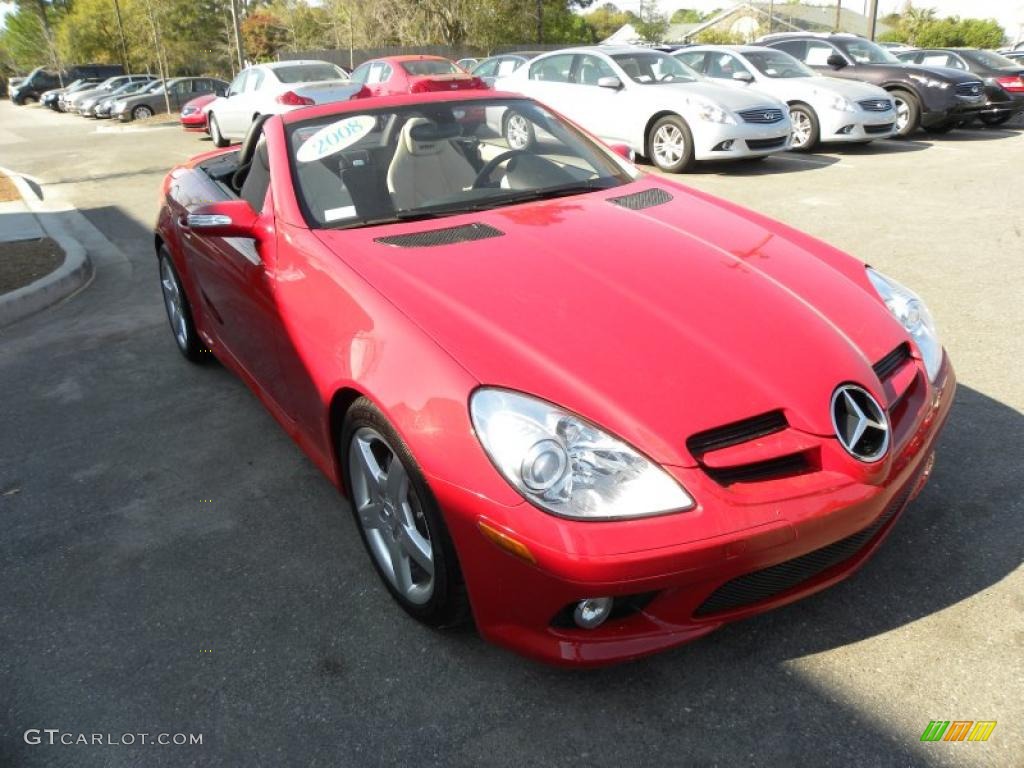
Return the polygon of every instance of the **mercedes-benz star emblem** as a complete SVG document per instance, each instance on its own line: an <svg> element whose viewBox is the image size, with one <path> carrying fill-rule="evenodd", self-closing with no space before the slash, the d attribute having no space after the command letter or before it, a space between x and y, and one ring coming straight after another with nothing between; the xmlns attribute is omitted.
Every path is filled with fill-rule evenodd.
<svg viewBox="0 0 1024 768"><path fill-rule="evenodd" d="M890 441L890 428L887 416L873 396L861 387L851 384L845 384L836 389L831 399L831 414L833 426L840 442L849 454L863 462L876 462L887 453Z"/></svg>

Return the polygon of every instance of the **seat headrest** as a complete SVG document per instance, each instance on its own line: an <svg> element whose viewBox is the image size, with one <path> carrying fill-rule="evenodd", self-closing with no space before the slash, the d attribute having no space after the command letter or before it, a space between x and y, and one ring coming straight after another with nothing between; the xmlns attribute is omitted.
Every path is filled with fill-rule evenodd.
<svg viewBox="0 0 1024 768"><path fill-rule="evenodd" d="M437 154L444 149L444 143L460 134L461 130L456 123L438 124L425 118L418 117L409 119L403 127L401 136L401 140L407 152L412 155L417 156Z"/></svg>

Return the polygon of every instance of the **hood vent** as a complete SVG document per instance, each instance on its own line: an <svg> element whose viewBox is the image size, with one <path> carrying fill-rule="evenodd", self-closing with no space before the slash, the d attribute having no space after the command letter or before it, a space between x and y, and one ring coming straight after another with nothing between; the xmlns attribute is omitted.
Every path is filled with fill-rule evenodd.
<svg viewBox="0 0 1024 768"><path fill-rule="evenodd" d="M387 245L406 248L414 248L442 246L503 236L503 232L486 224L472 223L457 226L414 233L376 238L375 242Z"/></svg>
<svg viewBox="0 0 1024 768"><path fill-rule="evenodd" d="M652 188L622 196L609 198L608 201L616 205L633 210L639 210L667 203L673 199L673 196L667 192L659 188Z"/></svg>
<svg viewBox="0 0 1024 768"><path fill-rule="evenodd" d="M781 410L771 412L719 427L693 435L687 441L687 448L698 459L706 453L747 442L785 429L788 424Z"/></svg>
<svg viewBox="0 0 1024 768"><path fill-rule="evenodd" d="M874 364L873 369L880 381L884 381L903 366L911 357L909 346L906 342L902 343L880 360Z"/></svg>

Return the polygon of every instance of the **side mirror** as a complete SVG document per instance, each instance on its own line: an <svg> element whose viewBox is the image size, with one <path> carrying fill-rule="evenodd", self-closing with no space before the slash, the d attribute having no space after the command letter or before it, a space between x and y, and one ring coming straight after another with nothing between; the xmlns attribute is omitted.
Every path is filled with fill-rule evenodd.
<svg viewBox="0 0 1024 768"><path fill-rule="evenodd" d="M837 53L833 53L827 58L826 63L830 68L839 69L847 66L847 61L843 56Z"/></svg>
<svg viewBox="0 0 1024 768"><path fill-rule="evenodd" d="M617 90L622 88L622 83L618 77L614 76L602 76L597 80L597 84L599 87L613 89Z"/></svg>
<svg viewBox="0 0 1024 768"><path fill-rule="evenodd" d="M631 163L635 161L635 154L631 148L627 145L621 143L609 144L609 148L617 155Z"/></svg>
<svg viewBox="0 0 1024 768"><path fill-rule="evenodd" d="M745 71L738 71L733 73L732 79L736 81L748 84L754 81L753 75L749 72L744 70Z"/></svg>
<svg viewBox="0 0 1024 768"><path fill-rule="evenodd" d="M200 206L187 215L182 223L185 227L205 236L225 237L257 238L256 226L258 215L246 200L229 200Z"/></svg>

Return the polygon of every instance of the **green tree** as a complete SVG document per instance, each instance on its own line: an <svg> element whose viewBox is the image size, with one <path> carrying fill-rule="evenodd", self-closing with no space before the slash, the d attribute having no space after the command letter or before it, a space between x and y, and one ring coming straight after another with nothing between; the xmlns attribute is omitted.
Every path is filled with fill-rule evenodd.
<svg viewBox="0 0 1024 768"><path fill-rule="evenodd" d="M997 48L1001 46L1005 37L1004 29L993 19L961 19L957 16L930 22L922 26L914 38L915 44L921 47L954 47Z"/></svg>
<svg viewBox="0 0 1024 768"><path fill-rule="evenodd" d="M273 13L262 10L257 10L246 17L241 23L241 30L245 50L249 57L255 61L264 61L273 60L278 52L285 47L289 36L287 28L282 20Z"/></svg>
<svg viewBox="0 0 1024 768"><path fill-rule="evenodd" d="M591 31L590 37L592 42L599 42L608 38L624 25L630 22L630 15L622 11L610 1L598 7L583 16Z"/></svg>
<svg viewBox="0 0 1024 768"><path fill-rule="evenodd" d="M671 24L701 23L706 17L700 11L692 9L680 8L673 13L670 19Z"/></svg>
<svg viewBox="0 0 1024 768"><path fill-rule="evenodd" d="M639 8L638 19L632 23L640 39L649 43L658 43L663 41L669 25L668 18L658 11L657 0L641 0Z"/></svg>
<svg viewBox="0 0 1024 768"><path fill-rule="evenodd" d="M728 31L712 29L707 29L696 36L695 41L701 44L710 45L734 45L743 44L745 41L742 36Z"/></svg>

